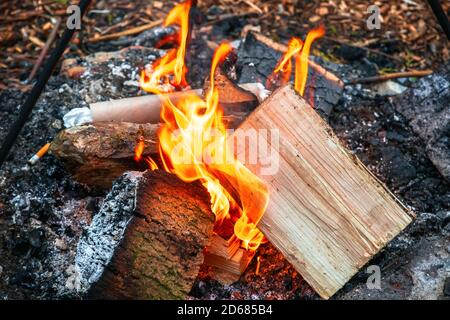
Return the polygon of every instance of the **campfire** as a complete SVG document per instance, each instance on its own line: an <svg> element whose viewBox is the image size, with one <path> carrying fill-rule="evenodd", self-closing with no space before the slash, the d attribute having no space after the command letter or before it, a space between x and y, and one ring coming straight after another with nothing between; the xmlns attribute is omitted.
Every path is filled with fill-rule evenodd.
<svg viewBox="0 0 450 320"><path fill-rule="evenodd" d="M317 44L327 38L324 24L317 24L302 35L290 34L283 45L268 38L253 26L245 26L236 41L211 41L212 26L196 24L196 2L188 0L174 5L164 18L146 27L146 35L119 51L100 53L81 59L67 59L62 62L61 73L70 83L89 83L87 93L80 91L86 101L64 112L59 130L29 161L30 168L42 166L44 154L49 153L57 165L62 164L70 182L82 186L87 194L98 201L91 217L86 218L69 245L59 251L66 257L64 284L58 288L58 296L74 298L114 299L187 299L206 286L220 285L225 288L263 274L266 281L279 272L275 260L265 260L267 250L276 252L311 293L325 299L332 297L415 219L415 214L375 176L373 166L366 167L343 139L342 128L338 139L328 120L331 110L348 92L343 92L346 85L324 59L316 59L311 54ZM411 124L422 139L432 140L430 131L424 132L411 116ZM114 37L101 35L89 38L90 44L105 41ZM434 149L430 149L430 159L436 162L443 157ZM123 97L117 92L133 88ZM102 77L121 80L102 82ZM235 289L232 298L239 298ZM117 43L129 40L120 38Z"/></svg>
<svg viewBox="0 0 450 320"><path fill-rule="evenodd" d="M332 88L343 86L339 79L308 60L312 43L324 35L324 26L311 30L303 40L293 37L282 53L265 85L272 93L269 97L261 83L235 84L228 74L233 67L234 48L228 43L221 43L215 48L209 73L203 90L192 90L187 80L187 54L192 33L190 19L191 2L187 1L175 6L164 21L164 26L175 28L177 32L159 41L164 45L172 41L176 46L141 71L140 87L152 95L91 106L93 126L68 128L52 143L51 152L66 161L76 158L90 159L87 150L112 156L118 150L106 152L94 149L105 149L104 145L92 146L95 137L117 135L134 145L134 160L140 165L149 166L145 173L127 173L118 184L137 195L125 209L121 204L113 209L121 211L117 233L123 234L123 240L114 240L103 233L115 202L119 201L114 194L115 182L110 200L106 199L100 214L96 215L87 236L81 239L77 252L80 283L78 290L105 297L182 298L188 293L203 261L208 265L211 276L222 283L235 282L250 263L261 243L269 241L276 246L320 295L325 298L330 297L379 250L411 221L408 211L377 181L357 159L348 154L321 118L301 96L308 95L308 100L315 103L314 90L307 85L309 67ZM97 161L84 161L84 168L71 165L75 175L83 178L100 169ZM108 158L107 185L128 168L122 163L119 167ZM99 242L108 247L108 260L100 259L92 246ZM99 119L143 123L122 125L96 121ZM96 259L110 266L106 269L90 266ZM259 41L270 47L277 47L269 40L257 35ZM154 282L142 279L150 276L163 287L156 290ZM214 224L208 218L209 209L214 215ZM293 89L288 83L292 76L294 80ZM123 262L134 261L124 269ZM152 125L145 119L156 119ZM70 119L78 110L65 117Z"/></svg>

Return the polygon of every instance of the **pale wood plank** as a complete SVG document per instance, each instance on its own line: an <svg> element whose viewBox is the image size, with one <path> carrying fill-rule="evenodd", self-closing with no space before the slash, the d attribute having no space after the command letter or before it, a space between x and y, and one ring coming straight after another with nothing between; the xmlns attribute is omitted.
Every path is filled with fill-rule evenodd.
<svg viewBox="0 0 450 320"><path fill-rule="evenodd" d="M338 290L375 254L410 223L413 215L389 192L385 186L372 175L356 156L352 155L343 147L326 122L288 85L277 90L256 109L241 125L239 129L278 129L280 134L279 145L279 170L273 175L268 176L260 175L261 164L245 164L249 169L263 179L269 187L270 200L267 210L258 225L269 241L277 247L321 297L328 298ZM248 150L248 144L243 148L235 152L239 156ZM275 146L268 137L267 143L273 150Z"/></svg>

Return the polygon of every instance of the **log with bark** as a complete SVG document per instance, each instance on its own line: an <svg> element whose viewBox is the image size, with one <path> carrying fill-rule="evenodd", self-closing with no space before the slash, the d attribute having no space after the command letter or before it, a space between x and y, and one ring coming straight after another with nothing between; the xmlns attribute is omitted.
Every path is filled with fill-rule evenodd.
<svg viewBox="0 0 450 320"><path fill-rule="evenodd" d="M206 190L198 183L185 183L173 175L158 170L142 172L129 172L116 181L111 191L107 196L99 212L95 215L91 224L78 243L75 261L78 276L75 282L76 294L95 299L184 299L188 294L204 260L203 252L213 233L214 216L210 209L210 199Z"/></svg>
<svg viewBox="0 0 450 320"><path fill-rule="evenodd" d="M74 127L66 129L60 132L50 145L49 152L62 161L68 171L72 173L74 179L82 183L104 189L111 187L113 181L122 175L125 171L146 168L137 164L134 160L134 150L139 140L143 141L145 146L143 155L148 155L157 153L157 132L159 125L153 124L115 123L109 122L100 122L93 125L87 125Z"/></svg>

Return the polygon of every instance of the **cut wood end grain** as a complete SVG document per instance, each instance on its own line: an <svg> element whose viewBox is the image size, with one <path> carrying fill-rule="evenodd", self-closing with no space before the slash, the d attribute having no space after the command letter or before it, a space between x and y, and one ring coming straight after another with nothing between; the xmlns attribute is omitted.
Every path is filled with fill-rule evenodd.
<svg viewBox="0 0 450 320"><path fill-rule="evenodd" d="M296 93L291 86L287 85L278 89L255 110L241 125L238 129L249 130L278 130L279 134L278 146L267 139L267 144L270 148L266 154L278 154L279 167L275 174L268 176L260 175L261 164L247 165L250 170L261 177L269 188L270 202L258 226L272 244L276 246L321 297L329 298L339 289L380 250L412 221L412 215L372 173L353 155L342 146L330 127L305 100ZM236 149L238 158L248 153L248 145L246 148Z"/></svg>

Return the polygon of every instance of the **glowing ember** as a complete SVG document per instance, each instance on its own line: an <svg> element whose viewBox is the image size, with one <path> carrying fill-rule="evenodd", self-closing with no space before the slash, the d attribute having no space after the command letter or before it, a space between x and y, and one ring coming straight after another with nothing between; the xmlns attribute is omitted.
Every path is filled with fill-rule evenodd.
<svg viewBox="0 0 450 320"><path fill-rule="evenodd" d="M260 269L261 260L261 256L258 256L257 259L257 264L256 266L255 275L259 275Z"/></svg>
<svg viewBox="0 0 450 320"><path fill-rule="evenodd" d="M134 158L136 162L140 162L142 159L142 154L144 150L145 146L143 139L140 139L136 146L134 152L135 150L135 156Z"/></svg>
<svg viewBox="0 0 450 320"><path fill-rule="evenodd" d="M148 156L144 156L144 158L142 155L145 148L145 144L143 139L141 136L141 138L138 142L135 148L135 155L134 157L135 161L139 163L140 162L143 160L144 160L152 171L157 170L158 168L157 164L155 162L152 158Z"/></svg>

